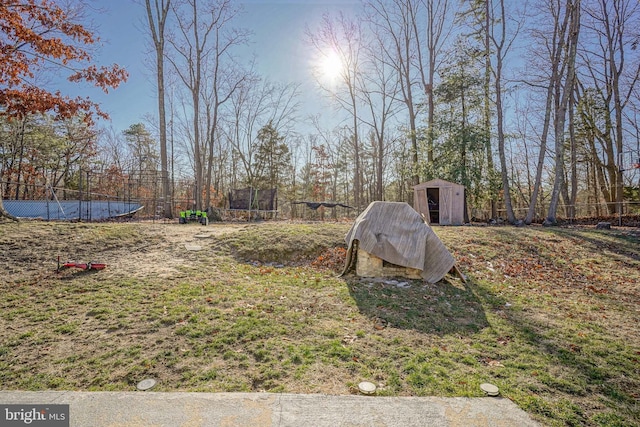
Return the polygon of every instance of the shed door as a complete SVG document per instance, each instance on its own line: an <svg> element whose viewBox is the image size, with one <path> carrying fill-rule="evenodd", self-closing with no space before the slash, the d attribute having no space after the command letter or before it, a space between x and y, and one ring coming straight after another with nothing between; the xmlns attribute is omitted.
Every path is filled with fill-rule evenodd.
<svg viewBox="0 0 640 427"><path fill-rule="evenodd" d="M416 200L415 201L415 210L423 216L428 218L429 210L427 202L427 195L426 188L422 190L416 190L415 195Z"/></svg>
<svg viewBox="0 0 640 427"><path fill-rule="evenodd" d="M439 211L440 199L440 192L438 187L431 187L426 189L426 194L428 205L428 216L427 214L429 224L440 224L440 215Z"/></svg>
<svg viewBox="0 0 640 427"><path fill-rule="evenodd" d="M452 211L452 187L442 187L440 190L440 224L445 225L451 225Z"/></svg>

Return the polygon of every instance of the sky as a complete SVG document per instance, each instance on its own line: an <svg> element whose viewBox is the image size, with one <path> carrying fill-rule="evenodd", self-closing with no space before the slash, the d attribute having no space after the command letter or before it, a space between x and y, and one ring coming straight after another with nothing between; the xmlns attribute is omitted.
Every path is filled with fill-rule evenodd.
<svg viewBox="0 0 640 427"><path fill-rule="evenodd" d="M356 0L246 0L241 2L245 10L241 24L254 32L253 42L246 51L247 55L256 54L258 71L272 82L300 83L302 94L302 115L315 114L324 109L322 96L316 88L311 72L311 66L314 59L311 48L306 45L304 32L307 25L312 29L317 25L323 13L354 12L358 10L360 2ZM136 123L145 122L149 115L155 117L157 109L154 71L146 64L152 59L143 29L145 12L142 1L124 0L97 0L93 3L102 10L92 15L97 33L101 39L102 47L93 57L97 64L106 65L116 63L128 70L129 76L127 81L105 95L100 90L86 86L69 88L73 95L89 96L101 105L102 109L110 115L111 123L100 120L98 125L121 131Z"/></svg>

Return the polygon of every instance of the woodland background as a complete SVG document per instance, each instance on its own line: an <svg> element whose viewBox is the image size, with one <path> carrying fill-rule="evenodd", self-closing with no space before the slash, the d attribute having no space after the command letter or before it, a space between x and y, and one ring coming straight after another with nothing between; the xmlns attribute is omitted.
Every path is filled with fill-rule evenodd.
<svg viewBox="0 0 640 427"><path fill-rule="evenodd" d="M344 214L356 214L374 200L412 201L412 185L437 177L465 185L471 218L556 222L557 218L639 213L640 207L640 130L638 126L640 59L640 4L634 0L538 0L526 2L499 0L366 0L359 15L325 14L317 27L308 27L304 43L319 56L313 71L318 91L327 97L341 121L328 128L320 118L304 116L300 108L301 92L299 83L272 81L258 74L251 59L240 54L252 38L251 28L243 28L241 4L229 0L145 0L134 3L149 12L144 31L150 47L148 60L156 77L158 111L144 123L133 123L126 129L112 129L79 114L61 118L55 111L0 118L0 172L4 199L40 199L81 197L152 200L151 209L168 218L184 207L224 207L229 190L240 188L278 189L281 209L285 216L299 215L291 201L337 201L356 208ZM64 3L70 21L83 24L82 2ZM81 43L50 27L47 36L58 37L72 45ZM53 71L45 66L32 79ZM3 26L4 43L11 44ZM30 27L37 33L40 23L36 22Z"/></svg>

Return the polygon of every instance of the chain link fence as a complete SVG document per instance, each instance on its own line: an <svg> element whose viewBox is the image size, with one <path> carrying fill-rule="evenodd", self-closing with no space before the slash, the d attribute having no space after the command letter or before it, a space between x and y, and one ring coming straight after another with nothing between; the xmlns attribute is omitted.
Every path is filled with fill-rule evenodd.
<svg viewBox="0 0 640 427"><path fill-rule="evenodd" d="M68 220L95 221L125 219L158 219L164 216L164 201L161 196L161 184L156 174L148 174L137 179L126 177L106 179L104 176L85 173L75 183L74 188L58 187L39 182L31 182L27 183L2 181L3 204L8 213L20 218L37 218L45 220ZM170 204L174 217L181 204L186 206L187 200L171 201Z"/></svg>
<svg viewBox="0 0 640 427"><path fill-rule="evenodd" d="M74 189L53 186L40 183L26 183L2 181L3 204L8 213L19 218L30 218L50 221L59 220L76 221L137 220L165 220L165 204L169 204L170 218L178 219L180 211L191 209L196 210L193 180L177 180L172 183L174 196L166 203L162 196L161 182L158 174L143 174L139 179L123 178L106 180L104 176L84 174L82 180L77 182ZM208 209L212 220L250 220L259 217L263 219L276 219L277 215L274 209L266 215L264 210L255 209L247 210L225 209L226 197L216 193L211 204L221 207Z"/></svg>
<svg viewBox="0 0 640 427"><path fill-rule="evenodd" d="M39 182L30 183L2 181L3 205L8 212L17 217L47 220L90 221L119 220L164 220L165 202L163 198L159 173L153 173L137 173L135 179L127 176L116 179L89 173L81 174L82 178L76 182L75 188L56 187ZM214 215L216 219L228 220L277 219L293 218L305 220L335 220L341 218L357 216L357 209L311 210L305 206L286 200L279 205L277 213L266 214L257 210L251 211L226 209L226 196L217 195L213 204L222 207L215 209ZM622 205L622 215L611 215L604 203L586 203L575 206L575 219L563 219L563 222L576 223L593 222L600 218L617 222L622 217L620 221L632 226L640 226L640 201L624 201ZM194 190L195 186L192 179L172 181L173 197L168 202L172 218L178 218L180 210L195 209ZM542 222L546 213L545 206L536 210L535 222ZM515 208L516 218L523 218L526 213L526 208ZM478 212L471 212L472 221L482 221L482 215L478 216ZM506 212L499 210L498 216L506 219ZM559 206L559 218L565 210L565 206Z"/></svg>
<svg viewBox="0 0 640 427"><path fill-rule="evenodd" d="M112 195L69 189L58 188L39 184L30 184L28 190L16 194L15 189L24 186L16 183L2 182L4 195L3 204L6 211L12 215L21 218L35 218L44 220L97 221L112 219L139 217L143 218L149 216L149 210L145 203L152 201L142 199L124 194ZM7 198L7 194L14 196Z"/></svg>

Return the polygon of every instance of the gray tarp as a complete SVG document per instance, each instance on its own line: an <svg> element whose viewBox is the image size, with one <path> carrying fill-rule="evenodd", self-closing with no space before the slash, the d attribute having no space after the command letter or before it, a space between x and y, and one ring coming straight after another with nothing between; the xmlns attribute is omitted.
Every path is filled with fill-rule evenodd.
<svg viewBox="0 0 640 427"><path fill-rule="evenodd" d="M428 283L434 283L442 279L455 265L455 261L453 257L431 228L415 210L408 203L392 202L381 202L377 201L370 204L356 219L354 224L345 237L349 250L346 269L349 269L349 259L353 249L354 241L358 241L358 247L386 261L400 266L418 269L422 271L421 275Z"/></svg>
<svg viewBox="0 0 640 427"><path fill-rule="evenodd" d="M4 207L7 212L16 217L23 218L38 218L46 220L101 220L129 215L131 215L142 209L143 206L137 202L101 201L86 201L70 200L60 201L50 200L30 201L3 200Z"/></svg>

